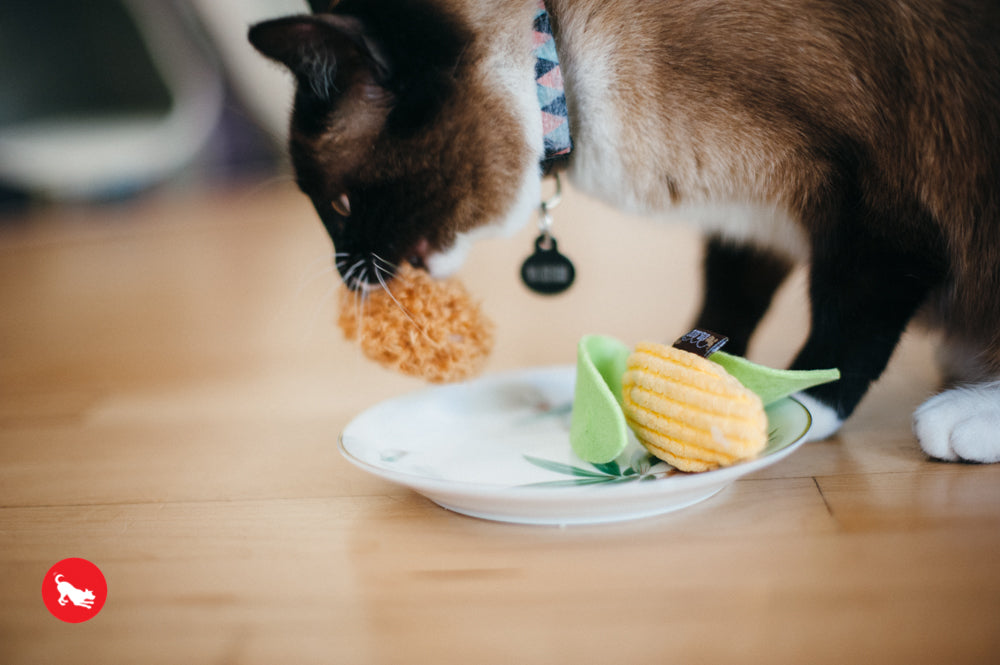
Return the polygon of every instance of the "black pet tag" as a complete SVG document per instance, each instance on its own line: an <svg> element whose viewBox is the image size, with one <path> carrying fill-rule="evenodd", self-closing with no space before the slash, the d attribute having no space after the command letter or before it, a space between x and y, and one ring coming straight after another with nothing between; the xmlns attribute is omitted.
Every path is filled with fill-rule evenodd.
<svg viewBox="0 0 1000 665"><path fill-rule="evenodd" d="M571 261L559 252L556 239L544 232L535 239L535 252L523 262L521 269L521 277L526 286L534 292L545 295L555 295L563 292L571 286L575 278L575 269Z"/></svg>

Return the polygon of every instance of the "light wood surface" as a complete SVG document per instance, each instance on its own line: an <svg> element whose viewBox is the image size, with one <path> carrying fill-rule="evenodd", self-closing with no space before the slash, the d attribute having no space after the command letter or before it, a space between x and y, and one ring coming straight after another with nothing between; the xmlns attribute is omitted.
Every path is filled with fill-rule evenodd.
<svg viewBox="0 0 1000 665"><path fill-rule="evenodd" d="M558 528L505 525L459 516L349 465L336 450L337 435L354 414L378 401L422 387L370 364L336 330L329 243L307 202L285 182L233 190L162 194L115 206L40 210L0 224L0 663L1000 663L1000 466L951 465L926 460L910 432L910 411L937 388L931 338L909 332L890 368L837 438L807 445L786 460L736 483L700 505L659 517L610 525ZM461 277L498 323L498 343L488 370L571 363L581 334L598 331L634 341L672 339L691 322L698 297L699 242L693 233L619 215L572 191L556 213L555 234L578 268L579 282L564 298L546 299L526 294L515 274L533 239L532 230L477 246ZM110 590L102 613L87 624L63 624L45 610L39 590L48 567L68 556L86 557L102 568ZM799 272L781 293L750 354L777 366L788 361L805 334L807 305Z"/></svg>

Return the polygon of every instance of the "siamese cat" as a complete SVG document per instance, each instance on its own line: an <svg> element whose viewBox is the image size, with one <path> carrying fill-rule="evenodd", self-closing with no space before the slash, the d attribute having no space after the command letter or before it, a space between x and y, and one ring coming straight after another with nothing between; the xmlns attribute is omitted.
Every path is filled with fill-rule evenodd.
<svg viewBox="0 0 1000 665"><path fill-rule="evenodd" d="M942 460L1000 462L1000 3L995 0L642 0L545 0L565 88L573 152L546 163L542 118L536 91L533 23L541 0L341 0L315 14L274 19L251 27L248 38L261 53L287 67L297 79L289 149L300 188L310 197L340 256L341 273L355 290L377 287L376 263L410 261L437 276L455 271L475 237L522 226L539 203L542 170L563 170L579 189L630 212L697 220L707 235L704 303L696 324L729 335L733 352L742 353L776 290L795 263L808 262L811 330L792 367L804 369L838 367L843 378L802 395L815 419L811 439L834 433L885 368L904 329L915 316L942 330L942 368L952 387L924 403L914 415L915 433L927 455Z"/></svg>

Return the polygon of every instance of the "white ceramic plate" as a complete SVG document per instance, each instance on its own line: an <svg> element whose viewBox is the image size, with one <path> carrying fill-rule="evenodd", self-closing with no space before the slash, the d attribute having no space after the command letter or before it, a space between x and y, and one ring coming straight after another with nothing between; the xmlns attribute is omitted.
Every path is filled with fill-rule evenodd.
<svg viewBox="0 0 1000 665"><path fill-rule="evenodd" d="M651 516L686 507L710 497L743 475L762 469L789 455L803 442L812 420L804 405L788 397L767 408L771 438L764 452L756 459L727 468L696 474L681 474L650 456L632 436L627 450L612 464L595 466L582 461L571 451L568 435L576 367L568 366L518 371L488 376L466 383L426 389L380 403L357 416L344 430L339 440L343 455L363 470L413 489L449 510L485 519L532 524L572 524L607 522Z"/></svg>

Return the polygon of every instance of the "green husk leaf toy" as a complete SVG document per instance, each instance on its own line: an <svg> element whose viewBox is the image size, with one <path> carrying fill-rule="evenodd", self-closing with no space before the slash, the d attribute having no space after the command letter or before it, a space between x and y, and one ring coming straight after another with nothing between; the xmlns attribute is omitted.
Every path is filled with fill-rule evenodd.
<svg viewBox="0 0 1000 665"><path fill-rule="evenodd" d="M578 343L577 369L570 434L570 442L575 453L582 459L593 464L607 464L616 459L628 445L628 428L622 406L622 380L631 350L625 343L612 337L600 335L586 335ZM805 371L776 369L750 362L744 358L714 350L707 358L718 364L747 388L759 396L764 406L811 387L839 379L840 373L835 369Z"/></svg>

